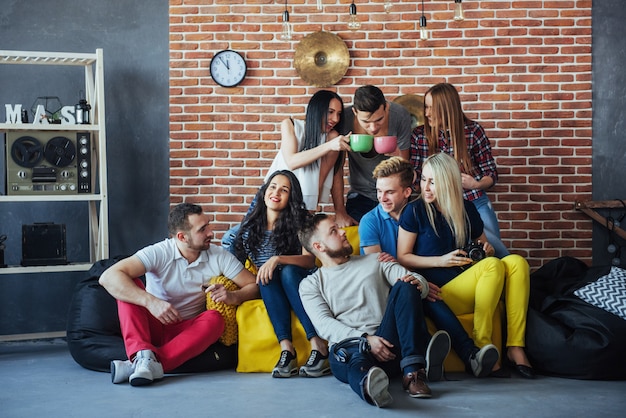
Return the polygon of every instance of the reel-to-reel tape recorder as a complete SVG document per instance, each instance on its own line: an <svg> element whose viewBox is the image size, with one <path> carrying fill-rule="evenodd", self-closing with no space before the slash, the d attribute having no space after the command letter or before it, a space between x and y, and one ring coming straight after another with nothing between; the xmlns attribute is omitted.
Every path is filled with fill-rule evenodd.
<svg viewBox="0 0 626 418"><path fill-rule="evenodd" d="M7 195L59 195L85 193L91 193L92 166L91 155L91 136L89 132L25 131L6 133Z"/></svg>

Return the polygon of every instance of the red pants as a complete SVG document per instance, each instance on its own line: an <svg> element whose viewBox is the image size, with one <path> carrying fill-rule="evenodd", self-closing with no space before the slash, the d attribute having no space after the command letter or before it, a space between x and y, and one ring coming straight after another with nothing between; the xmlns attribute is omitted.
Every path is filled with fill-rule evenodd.
<svg viewBox="0 0 626 418"><path fill-rule="evenodd" d="M145 308L134 304L118 301L118 311L122 333L128 358L132 360L138 351L146 349L153 351L162 365L165 372L171 371L192 358L196 357L217 341L224 331L224 320L220 313L214 310L206 311L195 317L175 324L164 325ZM139 285L143 286L139 281Z"/></svg>

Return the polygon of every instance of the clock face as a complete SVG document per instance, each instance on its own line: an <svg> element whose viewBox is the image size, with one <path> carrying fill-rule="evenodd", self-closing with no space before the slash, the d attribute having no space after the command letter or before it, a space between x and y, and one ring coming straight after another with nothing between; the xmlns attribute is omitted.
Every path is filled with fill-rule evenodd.
<svg viewBox="0 0 626 418"><path fill-rule="evenodd" d="M231 50L222 50L214 55L210 63L210 73L215 82L224 87L233 87L239 84L245 78L247 67L245 60L238 52Z"/></svg>

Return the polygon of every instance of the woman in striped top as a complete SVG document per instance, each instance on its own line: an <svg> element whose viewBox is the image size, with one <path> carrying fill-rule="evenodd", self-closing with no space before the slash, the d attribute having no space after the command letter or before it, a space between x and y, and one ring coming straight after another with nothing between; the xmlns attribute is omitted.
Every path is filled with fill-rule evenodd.
<svg viewBox="0 0 626 418"><path fill-rule="evenodd" d="M298 291L300 281L315 268L315 257L303 248L297 236L298 230L309 214L304 203L300 183L294 174L288 170L280 170L272 173L255 196L256 203L244 219L234 242L236 256L242 261L250 259L258 269L256 277L260 292L281 348L281 354L278 362L272 372L272 377L290 377L299 373L301 376L316 377L330 373L327 344L317 334L301 303ZM291 311L292 309L302 324L312 347L311 356L298 372L296 352L292 342L291 323Z"/></svg>

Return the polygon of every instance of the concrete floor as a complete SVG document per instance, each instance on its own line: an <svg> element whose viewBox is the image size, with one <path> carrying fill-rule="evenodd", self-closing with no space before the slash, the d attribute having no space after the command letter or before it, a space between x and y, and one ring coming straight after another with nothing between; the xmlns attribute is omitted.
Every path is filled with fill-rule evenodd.
<svg viewBox="0 0 626 418"><path fill-rule="evenodd" d="M239 374L232 370L199 374L169 375L163 380L150 386L134 388L127 384L112 385L109 374L86 370L73 361L63 339L0 343L0 418L25 417L202 417L269 417L296 416L300 418L315 417L363 417L372 415L390 417L487 417L622 417L626 408L626 381L587 381L545 377L530 381L514 376L509 379L477 379L465 374L448 375L449 380L430 384L435 396L431 399L411 399L401 389L399 380L394 380L391 387L394 403L391 408L380 410L361 401L348 387L331 376L315 379L298 378L274 379L268 374Z"/></svg>

